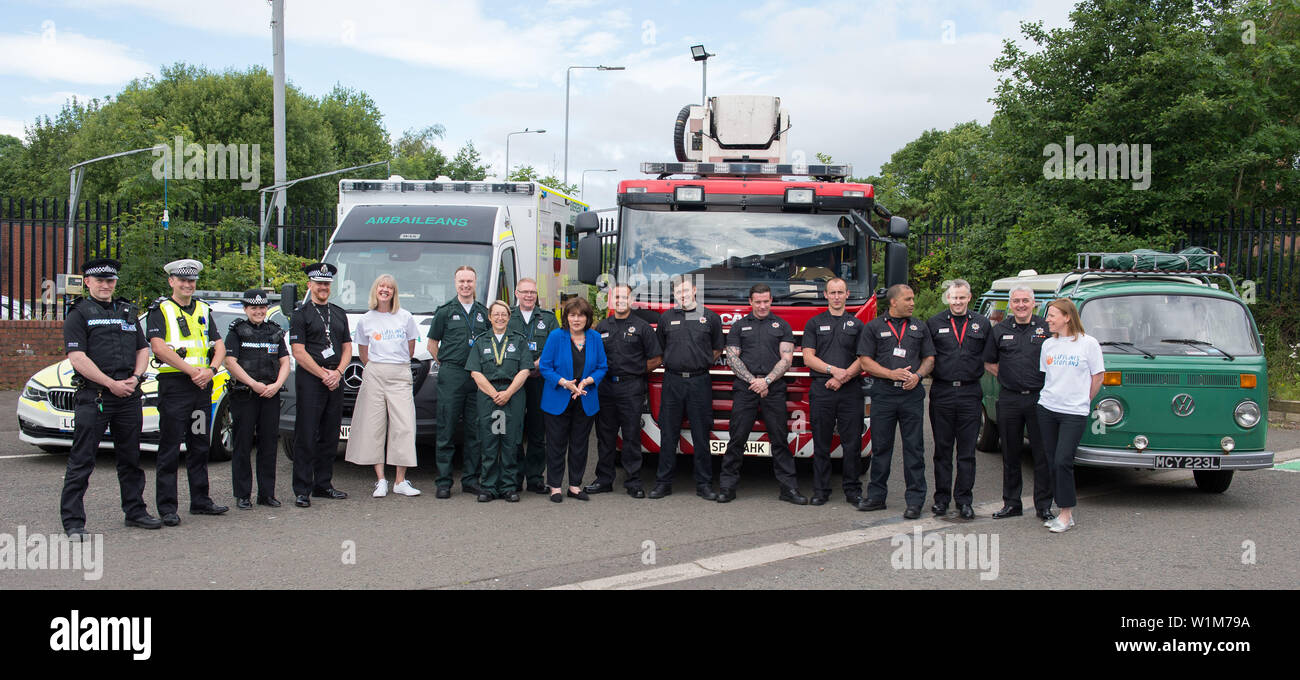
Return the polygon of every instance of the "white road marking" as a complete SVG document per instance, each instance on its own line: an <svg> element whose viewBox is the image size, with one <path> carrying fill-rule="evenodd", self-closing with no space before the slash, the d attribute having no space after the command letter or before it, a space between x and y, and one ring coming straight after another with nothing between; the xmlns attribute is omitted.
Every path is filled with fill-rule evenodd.
<svg viewBox="0 0 1300 680"><path fill-rule="evenodd" d="M28 454L6 455L0 456L0 459L13 459L22 458L41 457L45 457L51 455L46 453L41 453L39 454Z"/></svg>

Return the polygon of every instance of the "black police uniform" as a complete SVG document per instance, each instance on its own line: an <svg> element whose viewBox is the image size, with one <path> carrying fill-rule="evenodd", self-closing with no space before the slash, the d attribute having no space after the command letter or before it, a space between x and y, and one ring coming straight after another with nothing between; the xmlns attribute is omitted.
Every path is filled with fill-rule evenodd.
<svg viewBox="0 0 1300 680"><path fill-rule="evenodd" d="M519 445L525 425L524 418L525 395L517 391L505 405L498 405L476 386L477 437L480 444L480 494L487 494L497 498L507 498L516 488ZM520 371L532 369L533 356L523 335L507 329L499 342L490 328L478 336L466 362L466 371L480 373L499 391L506 391Z"/></svg>
<svg viewBox="0 0 1300 680"><path fill-rule="evenodd" d="M141 393L138 387L134 393L125 397L115 397L108 388L79 376L75 399L73 445L68 457L61 499L61 516L64 529L84 528L86 519L83 498L95 465L95 457L106 427L111 428L123 511L128 521L149 517L143 497L145 475L139 464L142 423ZM84 352L100 371L115 380L128 379L134 372L138 351L148 346L137 320L138 309L121 297L108 303L84 297L75 303L66 315L63 329L65 352Z"/></svg>
<svg viewBox="0 0 1300 680"><path fill-rule="evenodd" d="M733 382L732 407L729 431L729 441L722 460L720 482L720 490L733 490L737 487L744 456L744 449L760 411L770 443L774 473L782 489L797 489L797 478L793 455L788 446L788 416L786 406L786 381L783 376L770 383L767 396L761 397L750 389L749 382L738 378ZM785 320L770 314L760 319L751 313L732 324L725 344L740 348L740 360L755 378L766 377L781 359L780 344L784 342L793 345L794 340L791 326Z"/></svg>
<svg viewBox="0 0 1300 680"><path fill-rule="evenodd" d="M1025 324L1016 323L1013 316L1009 315L996 325L986 346L983 361L997 365L1000 390L996 403L996 411L1003 456L1003 497L1005 506L1021 510L1023 434L1027 425L1034 470L1034 503L1036 511L1041 514L1049 511L1053 500L1053 471L1040 434L1036 408L1045 377L1038 369L1042 345L1051 334L1043 318L1035 315Z"/></svg>
<svg viewBox="0 0 1300 680"><path fill-rule="evenodd" d="M162 515L176 514L178 506L177 478L181 443L185 443L187 476L190 493L191 511L215 506L209 494L209 477L207 468L210 446L210 428L216 426L212 421L212 381L202 388L195 385L187 374L177 371L161 371L157 374L159 423L159 445L156 462L157 508ZM167 327L160 304L168 298L159 298L150 306L146 319L148 339L159 338L167 340ZM219 332L210 314L197 322L205 328L209 345L220 339ZM193 297L188 305L176 305L187 314L194 314L199 299ZM208 351L208 360L213 357L211 346Z"/></svg>
<svg viewBox="0 0 1300 680"><path fill-rule="evenodd" d="M475 300L467 313L458 298L454 297L435 311L427 337L438 342L436 462L437 468L436 487L449 489L453 482L454 437L457 421L464 418L464 439L462 489L468 493L478 493L480 446L478 439L476 396L478 391L465 366L476 337L490 328L487 307Z"/></svg>
<svg viewBox="0 0 1300 680"><path fill-rule="evenodd" d="M671 487L674 478L675 462L683 416L690 420L694 457L694 478L697 485L712 485L712 460L709 448L710 431L713 423L712 400L712 383L709 371L714 364L714 352L724 349L724 339L721 318L717 313L699 304L689 312L675 306L661 315L656 331L663 352L665 373L660 401L660 455L657 473L657 485Z"/></svg>
<svg viewBox="0 0 1300 680"><path fill-rule="evenodd" d="M624 487L630 490L640 489L643 485L640 476L642 461L640 418L646 392L646 361L663 355L658 338L650 324L635 314L630 314L626 319L619 319L612 315L605 318L594 328L601 336L607 358L608 371L598 388L600 404L596 426L598 453L594 485L612 485L615 478L615 458L618 434L622 432L621 465L626 474Z"/></svg>
<svg viewBox="0 0 1300 680"><path fill-rule="evenodd" d="M535 489L544 486L543 479L546 463L545 438L545 417L540 405L544 386L544 378L539 373L528 378L523 389L525 399L524 428L526 441L522 442L517 458L516 488L521 489L526 482ZM507 330L522 334L535 361L540 356L550 332L559 326L554 313L536 306L528 319L524 320L520 307L515 307L507 324Z"/></svg>
<svg viewBox="0 0 1300 680"><path fill-rule="evenodd" d="M902 383L875 377L871 389L871 428L872 454L868 487L865 502L884 502L887 495L887 485L894 446L896 425L902 436L906 490L905 501L908 507L923 506L927 493L925 474L923 423L925 391L919 384L911 390L903 390ZM858 355L872 358L883 368L891 370L908 366L915 374L924 358L935 355L932 340L926 324L910 317L898 319L885 314L868 323L859 338ZM902 357L895 352L900 349L905 353Z"/></svg>
<svg viewBox="0 0 1300 680"><path fill-rule="evenodd" d="M810 425L814 441L813 484L814 496L828 497L831 490L831 446L833 434L838 429L842 454L842 488L849 502L855 503L861 498L861 442L864 423L864 405L861 372L836 390L827 389L826 384L830 374L810 371L812 376L810 391ZM818 358L832 366L848 368L857 362L857 345L865 324L846 311L837 317L828 311L811 318L804 328L802 347L814 349Z"/></svg>
<svg viewBox="0 0 1300 680"><path fill-rule="evenodd" d="M342 420L344 387L341 382L332 392L317 376L300 367L295 370L296 407L293 473L293 491L295 496L328 493L332 488L333 463L336 458ZM350 328L345 310L331 302L320 306L309 298L297 307L290 321L290 344L302 344L306 351L319 366L326 369L338 369L344 343L350 342Z"/></svg>
<svg viewBox="0 0 1300 680"><path fill-rule="evenodd" d="M234 448L231 465L234 497L247 499L251 497L252 475L250 459L253 442L257 441L257 485L259 502L275 498L275 462L280 404L281 400L278 393L268 398L255 394L251 387L236 380L232 375L228 384L234 431ZM273 384L278 377L282 358L288 356L284 343L284 331L278 324L268 321L256 324L247 319L236 319L230 326L225 342L228 356L235 358L240 367L253 379L268 385Z"/></svg>
<svg viewBox="0 0 1300 680"><path fill-rule="evenodd" d="M929 396L929 411L934 443L933 461L935 485L934 502L942 510L953 500L960 506L972 504L976 462L975 444L982 418L980 378L984 375L983 359L986 342L992 331L992 325L986 317L972 311L959 317L946 310L931 317L927 322L936 354L935 364ZM953 471L953 453L955 443L957 472L954 488Z"/></svg>

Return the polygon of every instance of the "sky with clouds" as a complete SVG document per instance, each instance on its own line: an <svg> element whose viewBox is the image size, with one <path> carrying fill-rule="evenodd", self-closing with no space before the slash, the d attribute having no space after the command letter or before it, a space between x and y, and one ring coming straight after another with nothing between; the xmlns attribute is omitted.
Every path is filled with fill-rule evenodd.
<svg viewBox="0 0 1300 680"><path fill-rule="evenodd" d="M506 134L527 128L548 130L545 134L511 136L509 160L561 176L564 158L565 77L568 66L618 65L623 71L573 70L569 100L569 180L580 184L583 170L617 169L586 174L586 198L597 207L610 206L618 178L638 176L641 161L673 160L672 127L677 110L701 97L701 67L689 57L689 46L702 43L714 56L708 63L708 94L767 94L780 96L791 117L790 148L810 159L818 151L853 164L857 175L874 174L893 152L929 128L945 129L964 121L988 122L994 110L990 102L998 76L991 68L1004 39L1020 40L1019 22L1042 20L1048 28L1067 25L1071 3L1066 0L892 0L733 3L710 0L619 2L614 0L484 1L456 0L286 0L286 72L290 83L312 96L327 94L336 83L367 92L376 101L390 135L438 123L446 127L444 150L451 153L469 139L498 171L504 167ZM218 71L260 64L271 70L270 3L265 0L0 0L0 133L18 136L37 116L55 115L67 99L114 96L130 79L158 73L160 66L184 61Z"/></svg>

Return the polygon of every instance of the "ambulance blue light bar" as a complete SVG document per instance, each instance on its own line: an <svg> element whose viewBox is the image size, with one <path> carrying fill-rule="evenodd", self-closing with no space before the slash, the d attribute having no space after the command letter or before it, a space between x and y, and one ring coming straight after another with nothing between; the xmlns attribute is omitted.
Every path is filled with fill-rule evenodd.
<svg viewBox="0 0 1300 680"><path fill-rule="evenodd" d="M642 172L648 174L668 175L683 174L719 176L801 176L847 178L852 174L852 166L848 164L788 164L733 162L729 163L659 162L648 162L641 165Z"/></svg>
<svg viewBox="0 0 1300 680"><path fill-rule="evenodd" d="M531 183L494 183L472 182L418 182L404 181L400 182L380 181L342 181L340 190L364 192L374 191L393 192L414 192L418 191L435 192L496 193L509 193L531 195L535 192L535 186Z"/></svg>

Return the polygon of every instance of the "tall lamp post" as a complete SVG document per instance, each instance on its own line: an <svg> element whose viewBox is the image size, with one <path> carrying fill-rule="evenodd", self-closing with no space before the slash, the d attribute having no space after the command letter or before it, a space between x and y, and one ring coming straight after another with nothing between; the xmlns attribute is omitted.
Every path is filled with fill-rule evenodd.
<svg viewBox="0 0 1300 680"><path fill-rule="evenodd" d="M509 167L509 151L510 137L517 134L534 133L542 134L547 131L544 129L533 130L526 128L524 130L512 132L507 134L506 144L505 175L502 180L509 181L510 172Z"/></svg>
<svg viewBox="0 0 1300 680"><path fill-rule="evenodd" d="M584 202L586 202L585 193L585 175L590 172L616 172L618 169L586 169L582 171L581 176L582 177L580 194L582 197Z"/></svg>
<svg viewBox="0 0 1300 680"><path fill-rule="evenodd" d="M707 59L716 55L707 52L702 44L690 47L693 60L702 63L702 106L707 106Z"/></svg>
<svg viewBox="0 0 1300 680"><path fill-rule="evenodd" d="M621 71L626 69L622 66L609 66L599 65L597 66L569 66L566 70L565 118L564 153L563 182L567 185L567 174L569 123L569 113L570 91L571 71L575 69L593 69L603 71Z"/></svg>

